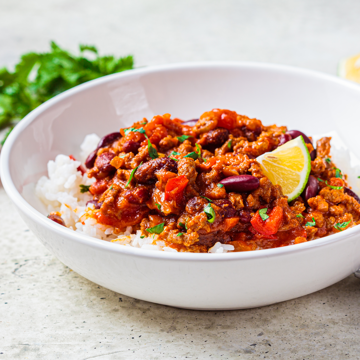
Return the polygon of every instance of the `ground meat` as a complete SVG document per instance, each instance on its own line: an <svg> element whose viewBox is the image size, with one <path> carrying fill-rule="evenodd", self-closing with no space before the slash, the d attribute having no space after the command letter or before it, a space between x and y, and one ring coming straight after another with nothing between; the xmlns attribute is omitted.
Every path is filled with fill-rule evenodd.
<svg viewBox="0 0 360 360"><path fill-rule="evenodd" d="M317 156L324 158L328 156L329 156L331 147L330 145L331 137L323 137L317 141L317 149L316 147L317 152Z"/></svg>
<svg viewBox="0 0 360 360"><path fill-rule="evenodd" d="M229 136L229 132L227 129L221 128L217 128L217 129L209 131L208 133L204 134L199 143L206 149L214 149L221 146L227 140Z"/></svg>
<svg viewBox="0 0 360 360"><path fill-rule="evenodd" d="M182 158L178 163L178 174L180 175L184 175L189 180L189 184L191 185L195 183L197 175L196 168L195 160L191 158Z"/></svg>

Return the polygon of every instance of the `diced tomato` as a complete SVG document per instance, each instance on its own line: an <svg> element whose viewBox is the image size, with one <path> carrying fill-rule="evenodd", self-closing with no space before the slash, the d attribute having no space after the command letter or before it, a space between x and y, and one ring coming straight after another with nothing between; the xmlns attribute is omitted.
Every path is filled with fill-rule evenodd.
<svg viewBox="0 0 360 360"><path fill-rule="evenodd" d="M165 200L169 201L170 200L174 200L178 203L180 201L183 195L184 190L186 187L189 181L186 177L185 175L182 175L177 177L169 179L165 187Z"/></svg>
<svg viewBox="0 0 360 360"><path fill-rule="evenodd" d="M78 172L79 170L82 174L83 176L86 172L86 171L84 167L82 166L84 165L80 165L77 169ZM74 161L76 161L76 159L71 155L69 155L69 158Z"/></svg>
<svg viewBox="0 0 360 360"><path fill-rule="evenodd" d="M231 130L235 127L237 115L236 112L228 110L216 109L211 110L215 113L219 113L220 116L218 120L218 127L227 128L225 129Z"/></svg>
<svg viewBox="0 0 360 360"><path fill-rule="evenodd" d="M271 235L276 234L282 222L283 218L283 210L281 207L277 206L272 209L268 215L269 217L268 219L264 221L261 217L258 210L255 215L251 220L252 225L256 231L263 235Z"/></svg>
<svg viewBox="0 0 360 360"><path fill-rule="evenodd" d="M98 180L90 186L90 193L93 195L99 195L106 191L107 190L109 186L109 182L107 180L101 179L102 180Z"/></svg>

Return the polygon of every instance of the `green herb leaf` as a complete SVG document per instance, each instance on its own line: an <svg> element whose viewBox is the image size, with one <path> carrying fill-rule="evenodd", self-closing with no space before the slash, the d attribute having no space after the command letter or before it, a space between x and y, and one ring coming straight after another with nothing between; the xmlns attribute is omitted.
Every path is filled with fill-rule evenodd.
<svg viewBox="0 0 360 360"><path fill-rule="evenodd" d="M196 152L192 152L183 157L186 158L191 158L195 160L198 158L198 154Z"/></svg>
<svg viewBox="0 0 360 360"><path fill-rule="evenodd" d="M213 223L215 219L216 215L215 211L214 210L211 205L212 204L207 204L207 205L204 209L205 214L206 212L207 218L209 223Z"/></svg>
<svg viewBox="0 0 360 360"><path fill-rule="evenodd" d="M339 190L343 188L342 186L335 186L329 185L327 181L325 182L327 186L333 189Z"/></svg>
<svg viewBox="0 0 360 360"><path fill-rule="evenodd" d="M304 218L305 217L301 214L297 214L296 217L300 218Z"/></svg>
<svg viewBox="0 0 360 360"><path fill-rule="evenodd" d="M113 185L111 185L109 189L110 190L114 189L113 188Z"/></svg>
<svg viewBox="0 0 360 360"><path fill-rule="evenodd" d="M318 181L323 182L325 181L319 178L317 178Z"/></svg>
<svg viewBox="0 0 360 360"><path fill-rule="evenodd" d="M188 230L187 224L188 222L188 217L185 222L185 229Z"/></svg>
<svg viewBox="0 0 360 360"><path fill-rule="evenodd" d="M145 134L145 130L142 128L137 129L135 128L127 128L129 129L124 129L125 136L126 135L127 135L131 132L139 132L143 134Z"/></svg>
<svg viewBox="0 0 360 360"><path fill-rule="evenodd" d="M209 202L212 203L212 200L204 196L199 196L205 199Z"/></svg>
<svg viewBox="0 0 360 360"><path fill-rule="evenodd" d="M123 154L119 155L120 158L124 158L126 155L127 154Z"/></svg>
<svg viewBox="0 0 360 360"><path fill-rule="evenodd" d="M179 226L181 227L185 227L185 224L181 222L179 222Z"/></svg>
<svg viewBox="0 0 360 360"><path fill-rule="evenodd" d="M165 223L166 222L159 224L153 227L147 228L146 231L152 234L161 234L163 232Z"/></svg>
<svg viewBox="0 0 360 360"><path fill-rule="evenodd" d="M231 140L227 143L227 146L230 150L232 146L232 139L229 139Z"/></svg>
<svg viewBox="0 0 360 360"><path fill-rule="evenodd" d="M198 158L201 158L201 149L198 143L195 144L196 148L196 152L198 156Z"/></svg>
<svg viewBox="0 0 360 360"><path fill-rule="evenodd" d="M142 239L146 237L143 235L140 236L141 240Z"/></svg>
<svg viewBox="0 0 360 360"><path fill-rule="evenodd" d="M146 125L148 123L146 122L143 122L139 124L143 125Z"/></svg>
<svg viewBox="0 0 360 360"><path fill-rule="evenodd" d="M178 136L177 138L181 143L188 139L189 138L193 136L185 135L180 135L182 136Z"/></svg>
<svg viewBox="0 0 360 360"><path fill-rule="evenodd" d="M159 211L160 209L161 211L161 205L157 203L155 203L155 204Z"/></svg>
<svg viewBox="0 0 360 360"><path fill-rule="evenodd" d="M170 159L174 160L175 161L180 161L178 159L170 157Z"/></svg>
<svg viewBox="0 0 360 360"><path fill-rule="evenodd" d="M347 221L349 222L338 223L334 225L334 228L340 231L341 231L349 225L351 221Z"/></svg>
<svg viewBox="0 0 360 360"><path fill-rule="evenodd" d="M80 184L80 192L83 193L89 192L90 186L91 185L86 185Z"/></svg>
<svg viewBox="0 0 360 360"><path fill-rule="evenodd" d="M217 187L221 188L225 186L224 185L219 183L218 182Z"/></svg>
<svg viewBox="0 0 360 360"><path fill-rule="evenodd" d="M334 170L336 170L335 177L338 178L342 179L343 175L342 177L341 170L337 168Z"/></svg>
<svg viewBox="0 0 360 360"><path fill-rule="evenodd" d="M170 155L172 156L176 156L181 155L181 153L173 151L172 151Z"/></svg>
<svg viewBox="0 0 360 360"><path fill-rule="evenodd" d="M264 208L259 210L259 214L262 220L265 221L270 217L267 214L267 212L268 208Z"/></svg>
<svg viewBox="0 0 360 360"><path fill-rule="evenodd" d="M326 158L325 160L327 163L331 163L331 159L330 158Z"/></svg>
<svg viewBox="0 0 360 360"><path fill-rule="evenodd" d="M0 69L0 128L13 126L39 105L62 92L83 83L100 77L106 75L119 72L133 68L133 60L132 56L117 58L113 56L99 56L96 47L89 45L80 45L80 55L74 55L62 49L52 41L50 52L39 53L31 52L23 55L13 71L10 71L5 68ZM96 56L93 60L86 57L87 50L93 52Z"/></svg>
<svg viewBox="0 0 360 360"><path fill-rule="evenodd" d="M147 137L148 145L148 150L149 156L153 159L155 159L159 157L157 151L152 145L149 139Z"/></svg>
<svg viewBox="0 0 360 360"><path fill-rule="evenodd" d="M143 162L141 162L140 165L133 169L131 173L128 181L125 186L125 188L127 188L133 178L134 175L136 171L139 167L140 166L141 166Z"/></svg>
<svg viewBox="0 0 360 360"><path fill-rule="evenodd" d="M180 232L176 235L178 237L184 235L184 233Z"/></svg>
<svg viewBox="0 0 360 360"><path fill-rule="evenodd" d="M312 222L308 222L304 225L307 226L315 226L316 224L316 223L313 217L312 218Z"/></svg>

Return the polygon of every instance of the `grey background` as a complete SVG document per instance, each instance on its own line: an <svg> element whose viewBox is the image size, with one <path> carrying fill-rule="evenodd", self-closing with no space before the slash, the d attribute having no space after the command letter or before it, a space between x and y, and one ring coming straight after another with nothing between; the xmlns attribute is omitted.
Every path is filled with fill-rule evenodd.
<svg viewBox="0 0 360 360"><path fill-rule="evenodd" d="M182 310L144 302L118 294L91 283L63 265L42 247L19 217L4 191L0 186L0 359L184 359L259 359L360 359L359 328L359 310L360 282L353 275L335 285L311 295L283 303L257 309L221 312L205 312ZM190 61L216 60L260 61L293 65L335 74L339 59L360 53L360 0L328 1L232 0L214 1L172 1L158 0L148 1L40 0L36 1L0 0L0 65L13 66L24 51L48 51L50 39L69 50L76 51L78 43L97 44L101 54L134 55L137 66L141 66Z"/></svg>

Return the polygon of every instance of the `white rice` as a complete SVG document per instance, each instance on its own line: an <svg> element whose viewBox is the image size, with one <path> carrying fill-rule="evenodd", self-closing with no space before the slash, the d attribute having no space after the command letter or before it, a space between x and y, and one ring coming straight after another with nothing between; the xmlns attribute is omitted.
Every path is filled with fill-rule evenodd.
<svg viewBox="0 0 360 360"><path fill-rule="evenodd" d="M141 231L137 231L136 234L132 234L132 226L127 227L125 232L117 233L114 227L97 223L96 219L91 216L94 209L94 205L86 206L86 202L93 198L89 193L82 194L80 191L80 184L91 185L96 179L89 179L86 174L83 175L76 169L85 161L88 154L95 149L100 139L96 134L91 134L86 136L81 146L80 157L81 161L74 161L65 155L58 155L54 161L49 161L48 166L48 177L43 176L38 182L36 186L36 194L47 207L47 212L60 212L68 228L95 238L112 242L119 245L158 251L178 252L177 250L166 246L165 242L157 240L157 235L149 237L141 238ZM360 193L360 179L357 178L360 174L360 162L353 153L352 154L335 131L321 136L315 136L314 140L324 136L332 136L331 153L332 159L336 165L340 167L343 173L348 175L348 181L350 185L356 193ZM234 250L234 246L217 242L213 247L209 249L209 253L226 253Z"/></svg>
<svg viewBox="0 0 360 360"><path fill-rule="evenodd" d="M119 245L158 251L177 252L177 250L166 246L164 241L157 240L157 235L154 236L141 238L141 231L137 230L136 234L132 234L132 227L129 225L123 233L118 233L114 227L107 225L100 224L91 216L94 209L94 205L85 206L87 201L92 200L92 196L87 193L80 193L80 185L91 185L96 179L89 179L86 174L82 175L82 173L76 169L85 162L87 155L95 149L100 139L96 134L91 134L86 136L80 147L81 151L79 157L81 161L77 161L71 160L67 155L58 155L54 161L49 161L48 166L48 176L41 177L36 185L35 191L40 200L46 205L48 213L53 212L59 212L68 228L95 238L111 242ZM234 246L223 244L217 242L209 251L209 253L224 253L234 250Z"/></svg>

